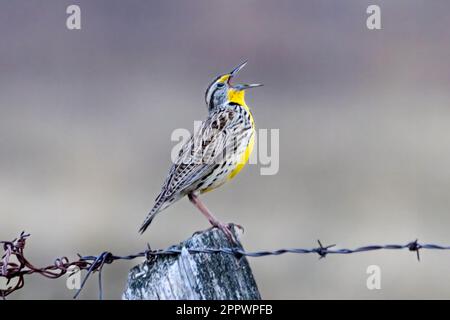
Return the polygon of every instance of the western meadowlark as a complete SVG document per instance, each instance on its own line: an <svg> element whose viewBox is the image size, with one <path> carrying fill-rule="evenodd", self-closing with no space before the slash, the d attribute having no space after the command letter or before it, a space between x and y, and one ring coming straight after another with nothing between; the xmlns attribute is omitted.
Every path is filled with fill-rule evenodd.
<svg viewBox="0 0 450 320"><path fill-rule="evenodd" d="M230 240L234 242L230 225L220 222L199 199L198 195L217 188L238 174L247 162L253 149L255 130L254 119L244 99L245 89L261 86L261 84L243 84L233 85L229 82L248 62L243 62L231 72L217 77L208 87L205 94L205 99L208 110L208 117L202 123L199 128L182 147L177 158L171 168L160 193L156 199L153 207L140 228L141 234L145 231L157 214L181 198L187 195L190 201L198 208L214 227L221 229Z"/></svg>

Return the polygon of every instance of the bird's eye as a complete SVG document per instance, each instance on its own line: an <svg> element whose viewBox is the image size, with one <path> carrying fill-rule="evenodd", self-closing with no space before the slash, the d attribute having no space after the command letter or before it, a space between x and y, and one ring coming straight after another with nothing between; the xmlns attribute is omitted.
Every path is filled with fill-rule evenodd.
<svg viewBox="0 0 450 320"><path fill-rule="evenodd" d="M226 85L223 83L218 83L217 86L219 88L223 87Z"/></svg>

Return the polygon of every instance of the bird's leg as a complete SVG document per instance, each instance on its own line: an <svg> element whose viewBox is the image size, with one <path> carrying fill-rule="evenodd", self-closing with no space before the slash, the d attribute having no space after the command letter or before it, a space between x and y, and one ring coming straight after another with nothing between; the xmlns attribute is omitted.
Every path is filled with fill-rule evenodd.
<svg viewBox="0 0 450 320"><path fill-rule="evenodd" d="M198 196L192 193L191 192L188 196L189 200L200 210L202 214L206 217L213 227L216 227L220 229L227 237L232 243L237 244L237 242L234 238L233 234L231 230L232 225L230 224L225 224L219 221L209 210L205 205L199 198ZM242 229L242 228L243 227L239 226L238 227Z"/></svg>

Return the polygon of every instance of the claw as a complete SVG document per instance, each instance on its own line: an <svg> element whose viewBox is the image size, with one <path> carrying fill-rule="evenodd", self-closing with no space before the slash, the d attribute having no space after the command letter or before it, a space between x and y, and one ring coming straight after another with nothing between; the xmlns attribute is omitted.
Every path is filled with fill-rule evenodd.
<svg viewBox="0 0 450 320"><path fill-rule="evenodd" d="M239 246L239 244L237 240L233 234L232 229L235 225L236 224L230 223L226 224L220 223L216 223L218 224L213 227L216 227L222 231L226 236L231 243L236 246ZM243 229L241 226L236 225L238 228Z"/></svg>
<svg viewBox="0 0 450 320"><path fill-rule="evenodd" d="M235 240L232 232L231 229L232 228L230 224L225 224L219 223L216 227L220 229L227 237L231 242L235 242Z"/></svg>
<svg viewBox="0 0 450 320"><path fill-rule="evenodd" d="M211 230L215 228L221 230L232 244L238 246L239 244L234 235L233 236L232 228L235 226L239 228L243 233L244 229L242 226L232 223L225 224L220 222L216 222L218 223L214 223L214 225L204 230L202 230L194 232L192 236L194 236Z"/></svg>
<svg viewBox="0 0 450 320"><path fill-rule="evenodd" d="M246 232L245 231L244 227L238 224L233 223L229 223L227 224L231 227L236 227L241 230L242 233Z"/></svg>

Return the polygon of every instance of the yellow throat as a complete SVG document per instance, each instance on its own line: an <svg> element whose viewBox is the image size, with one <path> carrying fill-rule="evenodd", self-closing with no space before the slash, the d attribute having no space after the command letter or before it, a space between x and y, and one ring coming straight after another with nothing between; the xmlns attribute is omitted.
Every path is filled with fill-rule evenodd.
<svg viewBox="0 0 450 320"><path fill-rule="evenodd" d="M240 105L246 109L246 111L250 112L250 111L245 101L245 90L236 90L232 88L230 88L228 92L228 100L233 103L236 103Z"/></svg>

